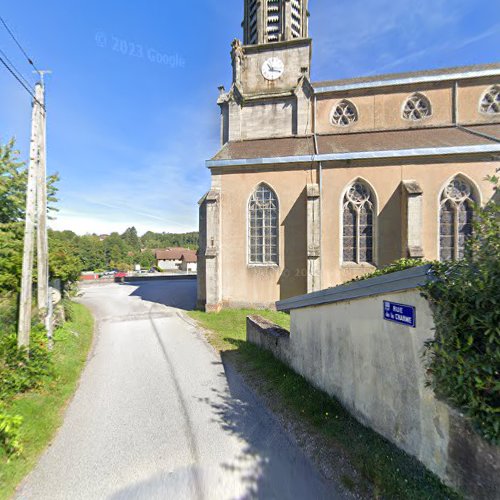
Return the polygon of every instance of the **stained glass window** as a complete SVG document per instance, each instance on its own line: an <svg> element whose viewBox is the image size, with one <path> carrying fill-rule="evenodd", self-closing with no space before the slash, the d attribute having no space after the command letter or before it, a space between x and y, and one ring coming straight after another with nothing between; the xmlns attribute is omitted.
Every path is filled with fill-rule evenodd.
<svg viewBox="0 0 500 500"><path fill-rule="evenodd" d="M251 264L278 264L278 240L279 218L279 209L277 197L273 190L264 184L260 184L252 196L249 203L249 260Z"/></svg>
<svg viewBox="0 0 500 500"><path fill-rule="evenodd" d="M352 102L346 100L343 100L335 106L332 112L331 118L332 124L339 126L348 126L357 121L358 119L358 113L356 108Z"/></svg>
<svg viewBox="0 0 500 500"><path fill-rule="evenodd" d="M373 196L371 191L364 183L357 181L348 189L344 199L343 218L343 261L355 263L373 263L374 257L374 209Z"/></svg>
<svg viewBox="0 0 500 500"><path fill-rule="evenodd" d="M408 120L417 121L423 119L432 115L432 107L430 102L428 98L421 94L416 93L412 95L406 102L403 111L403 117Z"/></svg>
<svg viewBox="0 0 500 500"><path fill-rule="evenodd" d="M495 85L489 89L483 96L481 100L480 107L481 112L489 114L496 114L500 113L500 85Z"/></svg>
<svg viewBox="0 0 500 500"><path fill-rule="evenodd" d="M465 255L465 248L467 239L472 235L474 212L474 202L471 185L466 181L460 178L454 178L443 191L441 198L440 217L440 257L441 261L462 259Z"/></svg>

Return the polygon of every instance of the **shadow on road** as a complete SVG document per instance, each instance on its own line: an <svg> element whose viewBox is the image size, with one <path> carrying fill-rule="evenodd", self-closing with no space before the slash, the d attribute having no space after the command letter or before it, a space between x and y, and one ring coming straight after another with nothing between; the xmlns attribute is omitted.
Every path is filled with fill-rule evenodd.
<svg viewBox="0 0 500 500"><path fill-rule="evenodd" d="M163 280L143 282L140 281L127 283L123 283L121 286L136 288L130 295L132 297L140 297L143 301L161 304L166 306L189 311L196 309L197 295L197 281L192 279L180 280Z"/></svg>
<svg viewBox="0 0 500 500"><path fill-rule="evenodd" d="M289 499L304 498L340 498L313 467L300 448L290 439L277 419L264 407L262 403L248 387L229 359L231 353L225 353L222 358L229 391L223 393L213 389L213 398L205 398L200 400L211 407L214 419L226 431L244 441L245 447L238 456L229 459L220 465L228 474L239 477L245 488L244 498L266 499L271 498Z"/></svg>

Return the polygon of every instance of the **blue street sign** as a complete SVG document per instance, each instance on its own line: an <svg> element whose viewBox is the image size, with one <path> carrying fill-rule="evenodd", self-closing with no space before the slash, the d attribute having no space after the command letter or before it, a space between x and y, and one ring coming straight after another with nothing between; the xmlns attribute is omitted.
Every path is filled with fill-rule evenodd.
<svg viewBox="0 0 500 500"><path fill-rule="evenodd" d="M412 306L390 302L388 301L384 301L384 320L390 321L415 328L416 326L416 308Z"/></svg>

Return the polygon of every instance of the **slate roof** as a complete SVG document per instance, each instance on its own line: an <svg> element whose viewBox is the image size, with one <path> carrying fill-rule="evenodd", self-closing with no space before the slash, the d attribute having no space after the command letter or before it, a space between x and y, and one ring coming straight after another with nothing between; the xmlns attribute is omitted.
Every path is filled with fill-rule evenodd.
<svg viewBox="0 0 500 500"><path fill-rule="evenodd" d="M368 132L317 135L319 154L346 153L352 153L370 151L383 151L464 146L494 145L500 142L500 123L470 126L465 131L463 128L451 127ZM211 160L226 160L306 156L315 154L314 141L313 136L275 138L228 142ZM496 140L487 138L476 134L485 134L496 138Z"/></svg>
<svg viewBox="0 0 500 500"><path fill-rule="evenodd" d="M386 81L413 78L429 77L479 71L496 70L500 70L500 63L492 63L490 64L486 64L438 69L422 71L399 73L395 73L379 75L360 77L347 79L343 79L315 82L312 84L314 88L328 87L333 86L338 86Z"/></svg>

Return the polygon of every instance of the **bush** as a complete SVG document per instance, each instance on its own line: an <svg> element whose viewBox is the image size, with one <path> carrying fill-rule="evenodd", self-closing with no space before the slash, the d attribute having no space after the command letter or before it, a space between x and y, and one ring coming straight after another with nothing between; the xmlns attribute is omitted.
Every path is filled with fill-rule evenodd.
<svg viewBox="0 0 500 500"><path fill-rule="evenodd" d="M38 326L33 328L31 335L29 354L27 349L19 349L17 345L17 335L12 332L4 333L0 339L0 403L8 401L17 394L23 393L40 386L46 377L53 373L53 367L51 358L51 354L48 350L46 332L42 327Z"/></svg>
<svg viewBox="0 0 500 500"><path fill-rule="evenodd" d="M480 434L495 444L500 444L500 251L500 207L491 201L485 208L479 209L473 237L467 243L466 258L461 261L436 264L433 268L435 279L426 286L423 293L433 306L436 329L435 339L427 343L430 383L438 395L457 407L469 417Z"/></svg>
<svg viewBox="0 0 500 500"><path fill-rule="evenodd" d="M23 418L19 416L12 416L1 412L0 409L0 451L2 448L8 457L15 455L20 455L22 452L22 446L20 440L20 430L23 420Z"/></svg>
<svg viewBox="0 0 500 500"><path fill-rule="evenodd" d="M389 274L428 264L430 264L430 262L418 259L408 259L403 258L394 262L371 273L356 278L350 281L355 282L362 281L367 279Z"/></svg>

